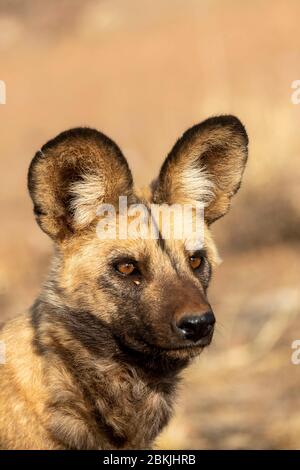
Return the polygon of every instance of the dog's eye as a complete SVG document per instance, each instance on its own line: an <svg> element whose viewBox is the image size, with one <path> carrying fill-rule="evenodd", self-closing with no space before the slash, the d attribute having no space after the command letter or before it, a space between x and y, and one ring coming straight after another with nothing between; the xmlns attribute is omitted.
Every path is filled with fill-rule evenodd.
<svg viewBox="0 0 300 470"><path fill-rule="evenodd" d="M190 256L189 259L190 265L193 270L195 270L199 268L201 266L202 262L202 257L198 256Z"/></svg>
<svg viewBox="0 0 300 470"><path fill-rule="evenodd" d="M121 262L123 263L119 263L116 265L116 269L122 274L125 275L129 275L133 274L136 270L136 268L133 263L127 262Z"/></svg>

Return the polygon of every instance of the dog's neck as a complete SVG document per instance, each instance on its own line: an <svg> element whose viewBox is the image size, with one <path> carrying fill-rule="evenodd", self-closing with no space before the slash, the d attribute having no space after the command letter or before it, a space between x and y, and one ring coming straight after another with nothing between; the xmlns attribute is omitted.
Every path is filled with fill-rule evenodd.
<svg viewBox="0 0 300 470"><path fill-rule="evenodd" d="M133 351L119 342L113 335L108 327L88 311L73 311L66 307L62 308L55 304L45 300L41 297L34 305L31 311L35 346L37 353L44 357L49 385L50 430L53 436L62 446L72 448L134 448L149 447L156 436L168 421L171 413L171 407L179 373L186 364L181 361L166 361Z"/></svg>

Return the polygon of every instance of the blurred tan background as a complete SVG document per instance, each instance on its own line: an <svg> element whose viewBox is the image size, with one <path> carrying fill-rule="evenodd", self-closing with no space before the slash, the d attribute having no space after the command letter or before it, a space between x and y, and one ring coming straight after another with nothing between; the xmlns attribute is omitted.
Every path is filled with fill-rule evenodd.
<svg viewBox="0 0 300 470"><path fill-rule="evenodd" d="M291 104L292 82L300 78L300 3L296 0L109 0L51 0L0 0L0 80L6 81L7 103L0 106L0 187L1 207L0 260L0 322L21 313L30 306L46 273L52 245L35 223L26 187L26 174L29 163L36 150L50 138L69 127L84 125L96 127L116 140L123 150L139 183L146 183L155 176L163 159L179 135L188 127L211 115L233 112L244 122L250 137L250 158L243 185L229 215L213 228L224 262L214 274L210 295L218 320L218 327L213 344L187 372L179 394L176 416L156 444L162 448L218 449L223 448L300 448L300 366L291 364L292 342L300 337L300 203L300 105Z"/></svg>

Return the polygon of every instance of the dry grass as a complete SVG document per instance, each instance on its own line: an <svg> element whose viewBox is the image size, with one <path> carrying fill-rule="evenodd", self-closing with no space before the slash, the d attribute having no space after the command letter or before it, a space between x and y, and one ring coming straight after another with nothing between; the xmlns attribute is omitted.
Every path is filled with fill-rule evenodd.
<svg viewBox="0 0 300 470"><path fill-rule="evenodd" d="M0 197L2 221L0 236L0 321L13 316L27 308L37 293L41 278L46 271L50 250L50 243L35 225L26 188L26 173L29 162L38 147L55 134L66 128L83 124L97 127L117 140L127 156L137 178L144 184L155 175L162 159L181 132L211 114L234 113L244 121L250 136L250 158L243 187L228 217L216 225L215 233L225 262L215 274L211 295L220 326L213 345L188 372L180 397L177 416L158 444L170 448L299 448L300 415L299 410L299 370L290 363L292 340L300 338L299 315L299 277L300 194L299 123L300 107L291 103L291 82L299 78L299 1L271 0L242 2L235 0L168 0L153 2L149 0L71 1L34 2L30 0L3 0L0 4L0 23L1 79L7 84L7 104L0 107L1 138L0 143Z"/></svg>

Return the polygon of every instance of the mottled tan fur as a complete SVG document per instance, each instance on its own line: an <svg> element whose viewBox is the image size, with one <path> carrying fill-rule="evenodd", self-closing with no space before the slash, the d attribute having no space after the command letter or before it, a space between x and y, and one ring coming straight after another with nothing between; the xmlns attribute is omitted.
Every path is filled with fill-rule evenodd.
<svg viewBox="0 0 300 470"><path fill-rule="evenodd" d="M0 365L0 449L135 449L151 447L157 435L169 420L180 372L210 342L213 331L203 339L192 342L179 335L177 325L187 315L201 315L211 309L207 297L207 289L212 269L219 260L208 226L227 212L232 195L238 190L247 158L247 135L241 123L233 116L220 116L206 121L188 130L176 144L165 161L157 178L147 190L135 190L128 164L116 144L99 132L91 129L74 129L63 133L42 147L31 162L28 184L38 225L55 241L55 252L47 281L30 312L6 324L0 332L0 340L6 344L6 363ZM183 240L143 240L138 238L102 240L96 235L97 208L100 203L117 204L120 195L128 196L128 203L143 203L149 208L151 203L168 204L200 201L205 204L204 244L199 254L188 253ZM125 277L118 269L120 263L133 265L133 274ZM197 255L200 266L192 270L190 262Z"/></svg>

